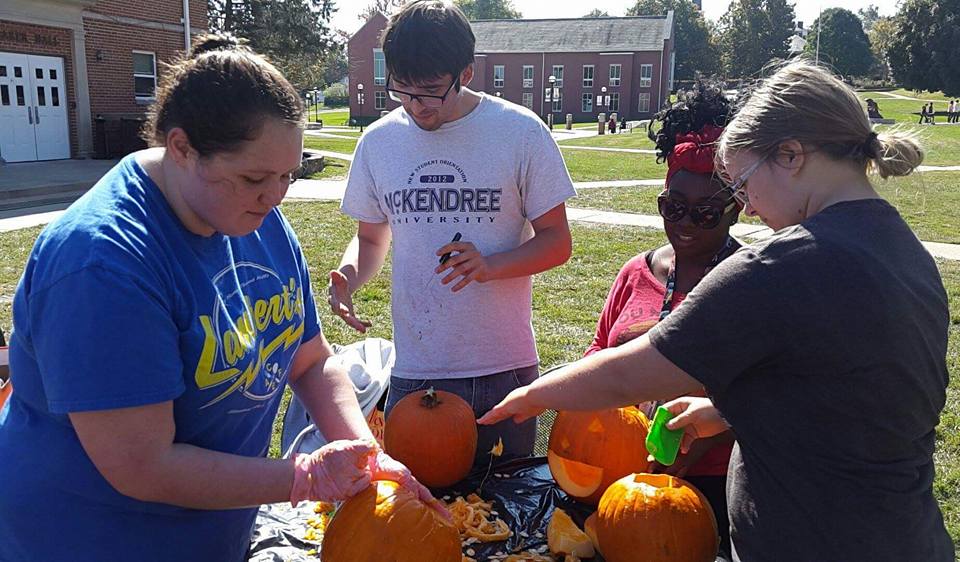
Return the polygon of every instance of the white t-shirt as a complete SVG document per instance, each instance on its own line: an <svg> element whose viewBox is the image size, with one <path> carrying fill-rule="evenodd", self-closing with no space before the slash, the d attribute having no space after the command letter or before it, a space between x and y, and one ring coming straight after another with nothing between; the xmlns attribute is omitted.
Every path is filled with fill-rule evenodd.
<svg viewBox="0 0 960 562"><path fill-rule="evenodd" d="M422 131L401 107L372 124L357 145L341 210L362 222L389 223L393 239L392 282L392 314L397 357L392 374L401 378L432 379L476 377L539 363L531 321L532 283L531 276L470 284L456 294L440 282L443 276L433 273L440 259L434 253L459 233L485 256L514 249L533 235L530 223L576 194L556 142L536 114L515 104L485 95L471 113L434 131Z"/></svg>

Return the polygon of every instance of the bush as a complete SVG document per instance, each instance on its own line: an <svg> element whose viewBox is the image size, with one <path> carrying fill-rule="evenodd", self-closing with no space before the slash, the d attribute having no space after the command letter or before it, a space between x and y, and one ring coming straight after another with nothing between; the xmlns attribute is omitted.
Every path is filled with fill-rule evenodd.
<svg viewBox="0 0 960 562"><path fill-rule="evenodd" d="M336 83L324 90L324 105L327 107L339 107L349 105L349 94L346 86L341 83Z"/></svg>

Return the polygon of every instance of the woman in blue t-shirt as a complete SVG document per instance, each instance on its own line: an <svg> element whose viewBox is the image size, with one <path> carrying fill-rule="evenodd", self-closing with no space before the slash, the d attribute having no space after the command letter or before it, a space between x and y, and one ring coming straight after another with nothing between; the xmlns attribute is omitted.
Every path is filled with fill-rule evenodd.
<svg viewBox="0 0 960 562"><path fill-rule="evenodd" d="M126 157L38 237L15 295L10 360L15 393L0 413L0 538L0 560L144 561L244 559L259 503L344 499L364 489L373 478L395 479L435 503L404 467L377 449L344 371L328 360L333 353L320 328L306 263L296 237L278 208L301 161L303 106L289 82L269 63L228 36L207 36L168 70L150 114L145 136L154 147ZM306 405L315 423L332 442L314 453L287 460L266 459L274 419L287 382Z"/></svg>

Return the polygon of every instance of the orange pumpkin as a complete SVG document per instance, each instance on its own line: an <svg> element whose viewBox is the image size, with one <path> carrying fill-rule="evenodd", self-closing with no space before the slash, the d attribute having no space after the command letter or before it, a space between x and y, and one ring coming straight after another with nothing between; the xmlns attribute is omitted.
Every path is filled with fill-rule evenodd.
<svg viewBox="0 0 960 562"><path fill-rule="evenodd" d="M474 412L468 403L457 395L444 391L434 391L431 387L428 391L412 393L400 400L391 411L386 421L384 435L385 452L406 465L420 482L431 487L444 487L452 485L463 479L471 470L477 445L477 429Z"/></svg>
<svg viewBox="0 0 960 562"><path fill-rule="evenodd" d="M371 487L343 503L326 529L321 548L321 561L326 562L420 562L426 560L441 562L460 562L462 554L459 531L435 511L423 503L412 493L389 481L375 481Z"/></svg>
<svg viewBox="0 0 960 562"><path fill-rule="evenodd" d="M719 543L716 523L712 509L702 493L684 480L666 474L632 474L613 483L602 496L597 513L596 532L601 552L608 562L632 562L638 560L649 562L712 562L715 558Z"/></svg>
<svg viewBox="0 0 960 562"><path fill-rule="evenodd" d="M559 411L551 432L548 449L548 464L557 483L570 496L589 504L596 505L607 487L618 479L629 474L649 470L645 441L650 423L646 416L635 406L609 410L589 412Z"/></svg>

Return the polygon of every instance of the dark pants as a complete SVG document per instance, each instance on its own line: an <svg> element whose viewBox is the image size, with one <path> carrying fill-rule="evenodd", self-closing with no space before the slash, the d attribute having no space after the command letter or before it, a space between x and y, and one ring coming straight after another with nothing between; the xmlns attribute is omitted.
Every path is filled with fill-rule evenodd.
<svg viewBox="0 0 960 562"><path fill-rule="evenodd" d="M473 408L475 415L479 417L488 411L514 389L530 384L539 377L538 366L531 366L478 377L458 379L408 379L391 377L385 412L387 418L395 404L407 394L431 388L447 391L462 397ZM518 425L509 419L492 426L478 426L478 444L473 468L486 468L490 461L490 449L502 438L504 446L504 454L493 462L497 462L511 458L532 456L536 438L537 420L534 418Z"/></svg>
<svg viewBox="0 0 960 562"><path fill-rule="evenodd" d="M720 543L716 562L728 562L732 561L729 526L726 496L726 476L685 476L684 478L702 492L709 502L716 519Z"/></svg>

